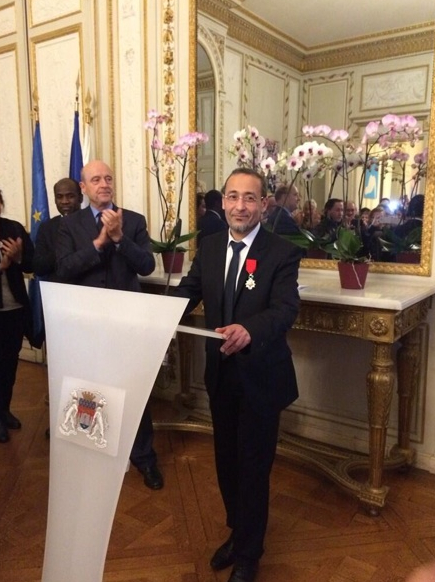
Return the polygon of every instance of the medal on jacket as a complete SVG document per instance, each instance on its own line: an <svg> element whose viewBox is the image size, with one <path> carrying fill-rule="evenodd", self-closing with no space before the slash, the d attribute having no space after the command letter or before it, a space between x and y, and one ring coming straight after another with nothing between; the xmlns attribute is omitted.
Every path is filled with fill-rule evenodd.
<svg viewBox="0 0 435 582"><path fill-rule="evenodd" d="M246 270L248 273L248 278L245 284L245 285L248 290L252 290L256 285L256 283L254 277L254 273L256 270L257 264L257 260L255 259L247 259L246 262Z"/></svg>

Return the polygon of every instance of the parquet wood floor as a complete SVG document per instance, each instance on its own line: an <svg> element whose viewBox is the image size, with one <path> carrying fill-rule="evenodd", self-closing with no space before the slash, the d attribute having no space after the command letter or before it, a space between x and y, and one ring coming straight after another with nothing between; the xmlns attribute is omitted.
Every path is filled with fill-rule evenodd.
<svg viewBox="0 0 435 582"><path fill-rule="evenodd" d="M435 558L435 476L415 469L406 474L387 472L386 480L391 489L386 506L379 517L370 517L359 505L322 476L285 458L277 457L271 480L270 518L265 552L261 564L257 582L402 582L413 568ZM164 490L154 492L145 488L138 472L133 469L126 474L115 519L106 562L104 582L227 582L229 571L213 573L208 564L212 552L229 535L224 523L224 515L215 477L211 435L159 430L156 434L155 445L165 480ZM48 408L44 401L47 389L45 366L21 361L15 391L13 409L23 422L23 430L12 432L10 444L0 445L0 582L40 582L42 569L47 505L49 444L44 435L48 422Z"/></svg>

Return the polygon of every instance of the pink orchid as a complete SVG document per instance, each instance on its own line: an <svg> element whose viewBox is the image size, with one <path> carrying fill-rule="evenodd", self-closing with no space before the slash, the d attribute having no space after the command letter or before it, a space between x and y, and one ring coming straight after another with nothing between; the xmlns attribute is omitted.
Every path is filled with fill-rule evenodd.
<svg viewBox="0 0 435 582"><path fill-rule="evenodd" d="M316 136L327 136L330 134L331 130L331 128L327 125L319 125L315 127L314 126L313 134Z"/></svg>
<svg viewBox="0 0 435 582"><path fill-rule="evenodd" d="M337 143L343 143L347 141L349 137L349 133L345 130L343 129L341 130L333 130L329 133L328 137L332 142Z"/></svg>

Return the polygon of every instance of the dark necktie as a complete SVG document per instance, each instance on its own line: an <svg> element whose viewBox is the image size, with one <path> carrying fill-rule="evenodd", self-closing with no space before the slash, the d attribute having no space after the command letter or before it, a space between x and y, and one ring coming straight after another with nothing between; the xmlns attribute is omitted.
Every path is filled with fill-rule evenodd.
<svg viewBox="0 0 435 582"><path fill-rule="evenodd" d="M239 264L240 252L245 246L245 242L239 242L231 241L231 246L233 251L233 255L230 262L226 279L224 293L223 318L223 326L229 325L232 321L237 276Z"/></svg>
<svg viewBox="0 0 435 582"><path fill-rule="evenodd" d="M100 212L96 214L97 219L97 223L96 221L98 232L102 232L101 231L103 227L102 218L102 212Z"/></svg>

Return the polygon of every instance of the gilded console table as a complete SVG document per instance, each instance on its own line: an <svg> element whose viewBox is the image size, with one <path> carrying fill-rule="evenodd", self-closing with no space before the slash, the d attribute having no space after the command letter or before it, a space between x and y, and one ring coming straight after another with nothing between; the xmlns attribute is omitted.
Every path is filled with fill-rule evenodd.
<svg viewBox="0 0 435 582"><path fill-rule="evenodd" d="M366 376L369 432L368 455L351 453L281 432L278 453L301 460L315 467L369 507L371 513L376 515L385 503L388 488L382 484L383 467L397 467L411 465L414 459L414 452L410 446L410 424L413 399L421 370L427 365L421 358L420 333L419 326L424 323L435 289L435 284L421 279L411 282L389 277L370 275L365 290L349 291L340 289L337 273L324 272L320 275L312 271L302 271L299 278L301 307L294 329L325 333L357 338L371 342L373 347L370 368ZM399 399L398 442L385 458L386 438L396 373ZM188 335L180 334L182 400L189 406L189 361L193 343ZM198 420L192 408L192 415L182 421L156 422L156 428L175 428L211 432L211 425L206 419ZM157 273L143 280L145 291L161 286L163 278ZM351 472L361 468L368 468L368 477L365 483L352 479ZM393 357L393 344L400 340L396 363ZM191 324L201 324L201 315L189 319ZM175 276L171 283L176 286L179 276Z"/></svg>

